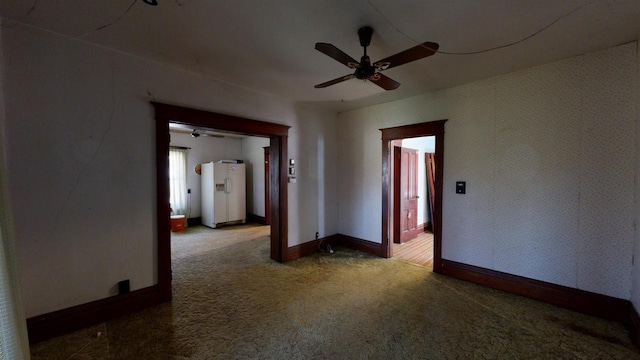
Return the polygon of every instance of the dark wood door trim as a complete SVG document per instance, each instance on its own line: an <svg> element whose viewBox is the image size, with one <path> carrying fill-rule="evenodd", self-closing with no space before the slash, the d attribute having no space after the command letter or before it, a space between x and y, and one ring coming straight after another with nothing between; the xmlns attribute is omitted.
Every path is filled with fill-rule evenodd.
<svg viewBox="0 0 640 360"><path fill-rule="evenodd" d="M270 201L270 147L264 147L264 160L265 180L264 178L265 186L264 184L265 190L265 222L266 226L271 224L271 219L270 212L271 214Z"/></svg>
<svg viewBox="0 0 640 360"><path fill-rule="evenodd" d="M390 164L392 162L391 155L391 143L393 140L426 136L435 136L436 156L435 201L433 215L434 239L434 263L433 272L440 272L441 262L442 220L441 216L442 210L443 171L444 131L444 125L447 120L441 120L416 124L380 129L382 133L382 238L381 251L385 257L392 257L392 237L390 224L392 219L390 212L391 206L390 185L391 181Z"/></svg>
<svg viewBox="0 0 640 360"><path fill-rule="evenodd" d="M156 129L156 186L157 200L156 209L157 224L158 288L162 301L170 301L172 296L171 285L170 219L168 177L169 129L169 122L196 126L251 135L269 137L272 150L270 154L270 160L271 169L270 174L271 232L271 258L280 262L286 261L288 242L287 164L287 143L289 126L244 118L235 116L188 108L156 102L151 102L155 109Z"/></svg>
<svg viewBox="0 0 640 360"><path fill-rule="evenodd" d="M391 206L393 230L390 242L397 243L401 243L401 224L400 213L401 201L400 196L401 190L400 177L401 147L391 144L391 151L393 159L390 165L392 165L392 174L391 185L393 188L393 205Z"/></svg>
<svg viewBox="0 0 640 360"><path fill-rule="evenodd" d="M400 242L399 233L399 213L392 210L399 208L399 199L396 195L399 191L399 183L395 179L399 178L399 169L395 165L395 148L401 148L403 140L401 139L396 139L391 141L390 145L391 157L390 167L389 171L391 175L390 183L389 185L393 192L392 193L393 203L390 211L392 211L392 220L390 225L393 229L393 232L391 234L392 238L390 241L398 243Z"/></svg>

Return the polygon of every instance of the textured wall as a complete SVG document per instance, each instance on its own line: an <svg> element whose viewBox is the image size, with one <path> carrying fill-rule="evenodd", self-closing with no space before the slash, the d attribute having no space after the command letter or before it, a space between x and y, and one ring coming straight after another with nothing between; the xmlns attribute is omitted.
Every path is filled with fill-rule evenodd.
<svg viewBox="0 0 640 360"><path fill-rule="evenodd" d="M6 159L11 205L14 217L20 276L27 316L33 316L104 298L115 294L117 281L130 278L132 291L156 284L155 153L155 126L153 109L148 101L154 100L289 125L289 155L299 160L300 167L313 169L309 176L300 176L298 184L289 184L290 245L312 240L314 233L335 234L337 230L335 114L209 79L201 75L88 44L84 42L19 24L2 27L3 68L2 77L5 92L6 118L4 123ZM321 140L326 144L321 151L317 143ZM320 195L318 188L327 190Z"/></svg>
<svg viewBox="0 0 640 360"><path fill-rule="evenodd" d="M340 233L380 242L381 214L380 165L380 128L448 118L445 128L443 219L443 258L626 299L630 299L632 255L634 243L636 134L638 81L636 43L613 48L438 92L346 113L340 115L340 152L351 156L340 159L340 190ZM456 180L467 180L467 195L455 195L454 186Z"/></svg>

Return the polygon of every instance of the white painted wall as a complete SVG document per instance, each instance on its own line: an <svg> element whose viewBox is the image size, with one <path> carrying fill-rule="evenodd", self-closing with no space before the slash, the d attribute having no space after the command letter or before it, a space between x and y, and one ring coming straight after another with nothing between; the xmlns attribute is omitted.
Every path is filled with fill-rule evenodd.
<svg viewBox="0 0 640 360"><path fill-rule="evenodd" d="M381 242L381 153L380 128L444 119L448 119L445 129L442 257L447 259L562 285L626 299L631 297L631 263L634 245L636 150L636 127L638 119L638 69L635 43L621 46L433 93L344 113L339 116L339 229L340 233L376 242ZM467 181L467 195L455 195L456 180Z"/></svg>
<svg viewBox="0 0 640 360"><path fill-rule="evenodd" d="M435 136L431 136L427 137L421 137L404 139L401 146L418 150L418 193L419 197L418 202L418 225L424 224L430 221L427 204L428 200L427 179L426 174L425 153L431 153L435 152Z"/></svg>
<svg viewBox="0 0 640 360"><path fill-rule="evenodd" d="M242 157L246 164L247 178L247 213L263 217L266 215L265 210L265 178L264 147L268 147L270 143L269 138L250 137L242 139L241 143L242 149Z"/></svg>
<svg viewBox="0 0 640 360"><path fill-rule="evenodd" d="M640 111L640 90L637 94L636 117L636 153L635 164L636 168L635 199L636 212L635 213L635 236L634 259L634 263L632 271L632 276L633 280L632 285L632 292L631 301L635 307L636 311L640 311L640 230L637 225L640 224L640 202L638 197L640 193ZM637 73L640 74L640 49L636 46ZM639 75L637 80L638 88L640 88L640 75Z"/></svg>
<svg viewBox="0 0 640 360"><path fill-rule="evenodd" d="M292 127L289 132L289 159L295 159L297 183L289 183L289 245L291 246L313 240L317 231L321 238L338 233L338 219L339 215L337 183L338 173L337 127L337 118L333 112L324 113L302 105L296 105L295 110L296 116L299 120L296 127Z"/></svg>
<svg viewBox="0 0 640 360"><path fill-rule="evenodd" d="M227 137L223 138L207 137L202 137L195 138L188 134L177 132L171 132L171 146L190 147L187 156L187 188L191 190L191 210L188 217L195 218L201 216L201 176L195 173L194 169L196 165L201 163L226 159L242 159L242 139Z"/></svg>
<svg viewBox="0 0 640 360"><path fill-rule="evenodd" d="M30 317L115 295L117 281L130 278L133 290L156 284L155 154L154 114L150 99L293 126L289 133L289 152L303 170L296 184L289 184L289 242L293 245L312 240L315 231L328 235L337 233L337 175L336 116L332 113L206 78L201 75L88 44L84 42L23 25L13 24L2 28L3 67L1 77L4 86L6 119L4 123L6 162L19 258L20 275L26 315Z"/></svg>
<svg viewBox="0 0 640 360"><path fill-rule="evenodd" d="M0 337L0 359L30 359L30 353L25 316L21 294L20 280L18 275L17 254L12 221L12 213L9 203L9 191L6 180L8 176L4 155L6 146L5 129L6 122L4 82L0 81L0 285L0 328L3 333ZM4 72L5 66L3 50L0 46L0 73ZM0 18L0 29L6 24ZM0 42L3 35L0 30Z"/></svg>

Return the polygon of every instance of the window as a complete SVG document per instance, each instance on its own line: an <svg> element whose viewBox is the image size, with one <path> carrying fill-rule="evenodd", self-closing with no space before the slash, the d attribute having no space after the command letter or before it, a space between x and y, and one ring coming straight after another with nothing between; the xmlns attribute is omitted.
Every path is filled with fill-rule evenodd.
<svg viewBox="0 0 640 360"><path fill-rule="evenodd" d="M170 203L173 215L185 215L187 206L187 194L186 175L187 149L177 148L171 147L169 153L169 181Z"/></svg>

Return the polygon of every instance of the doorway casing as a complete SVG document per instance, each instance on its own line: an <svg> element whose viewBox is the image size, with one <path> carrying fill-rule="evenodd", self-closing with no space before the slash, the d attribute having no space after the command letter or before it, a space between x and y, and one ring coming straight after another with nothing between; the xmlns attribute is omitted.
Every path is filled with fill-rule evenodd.
<svg viewBox="0 0 640 360"><path fill-rule="evenodd" d="M380 129L382 133L382 244L383 256L389 258L393 256L392 249L392 228L391 223L393 217L391 213L392 206L391 201L391 181L390 164L393 160L391 157L391 142L394 140L427 136L435 136L435 199L433 213L434 253L433 272L440 272L442 264L441 258L442 230L442 202L443 180L444 125L447 120L441 120L416 124Z"/></svg>
<svg viewBox="0 0 640 360"><path fill-rule="evenodd" d="M169 199L168 158L170 138L169 133L169 122L176 123L244 134L267 137L270 139L270 177L268 185L270 192L270 214L271 220L270 249L270 257L279 262L287 261L288 235L287 166L287 143L289 126L183 107L155 102L151 102L155 109L156 129L156 155L157 221L157 249L158 289L162 301L170 301L172 297L171 282L170 211Z"/></svg>

